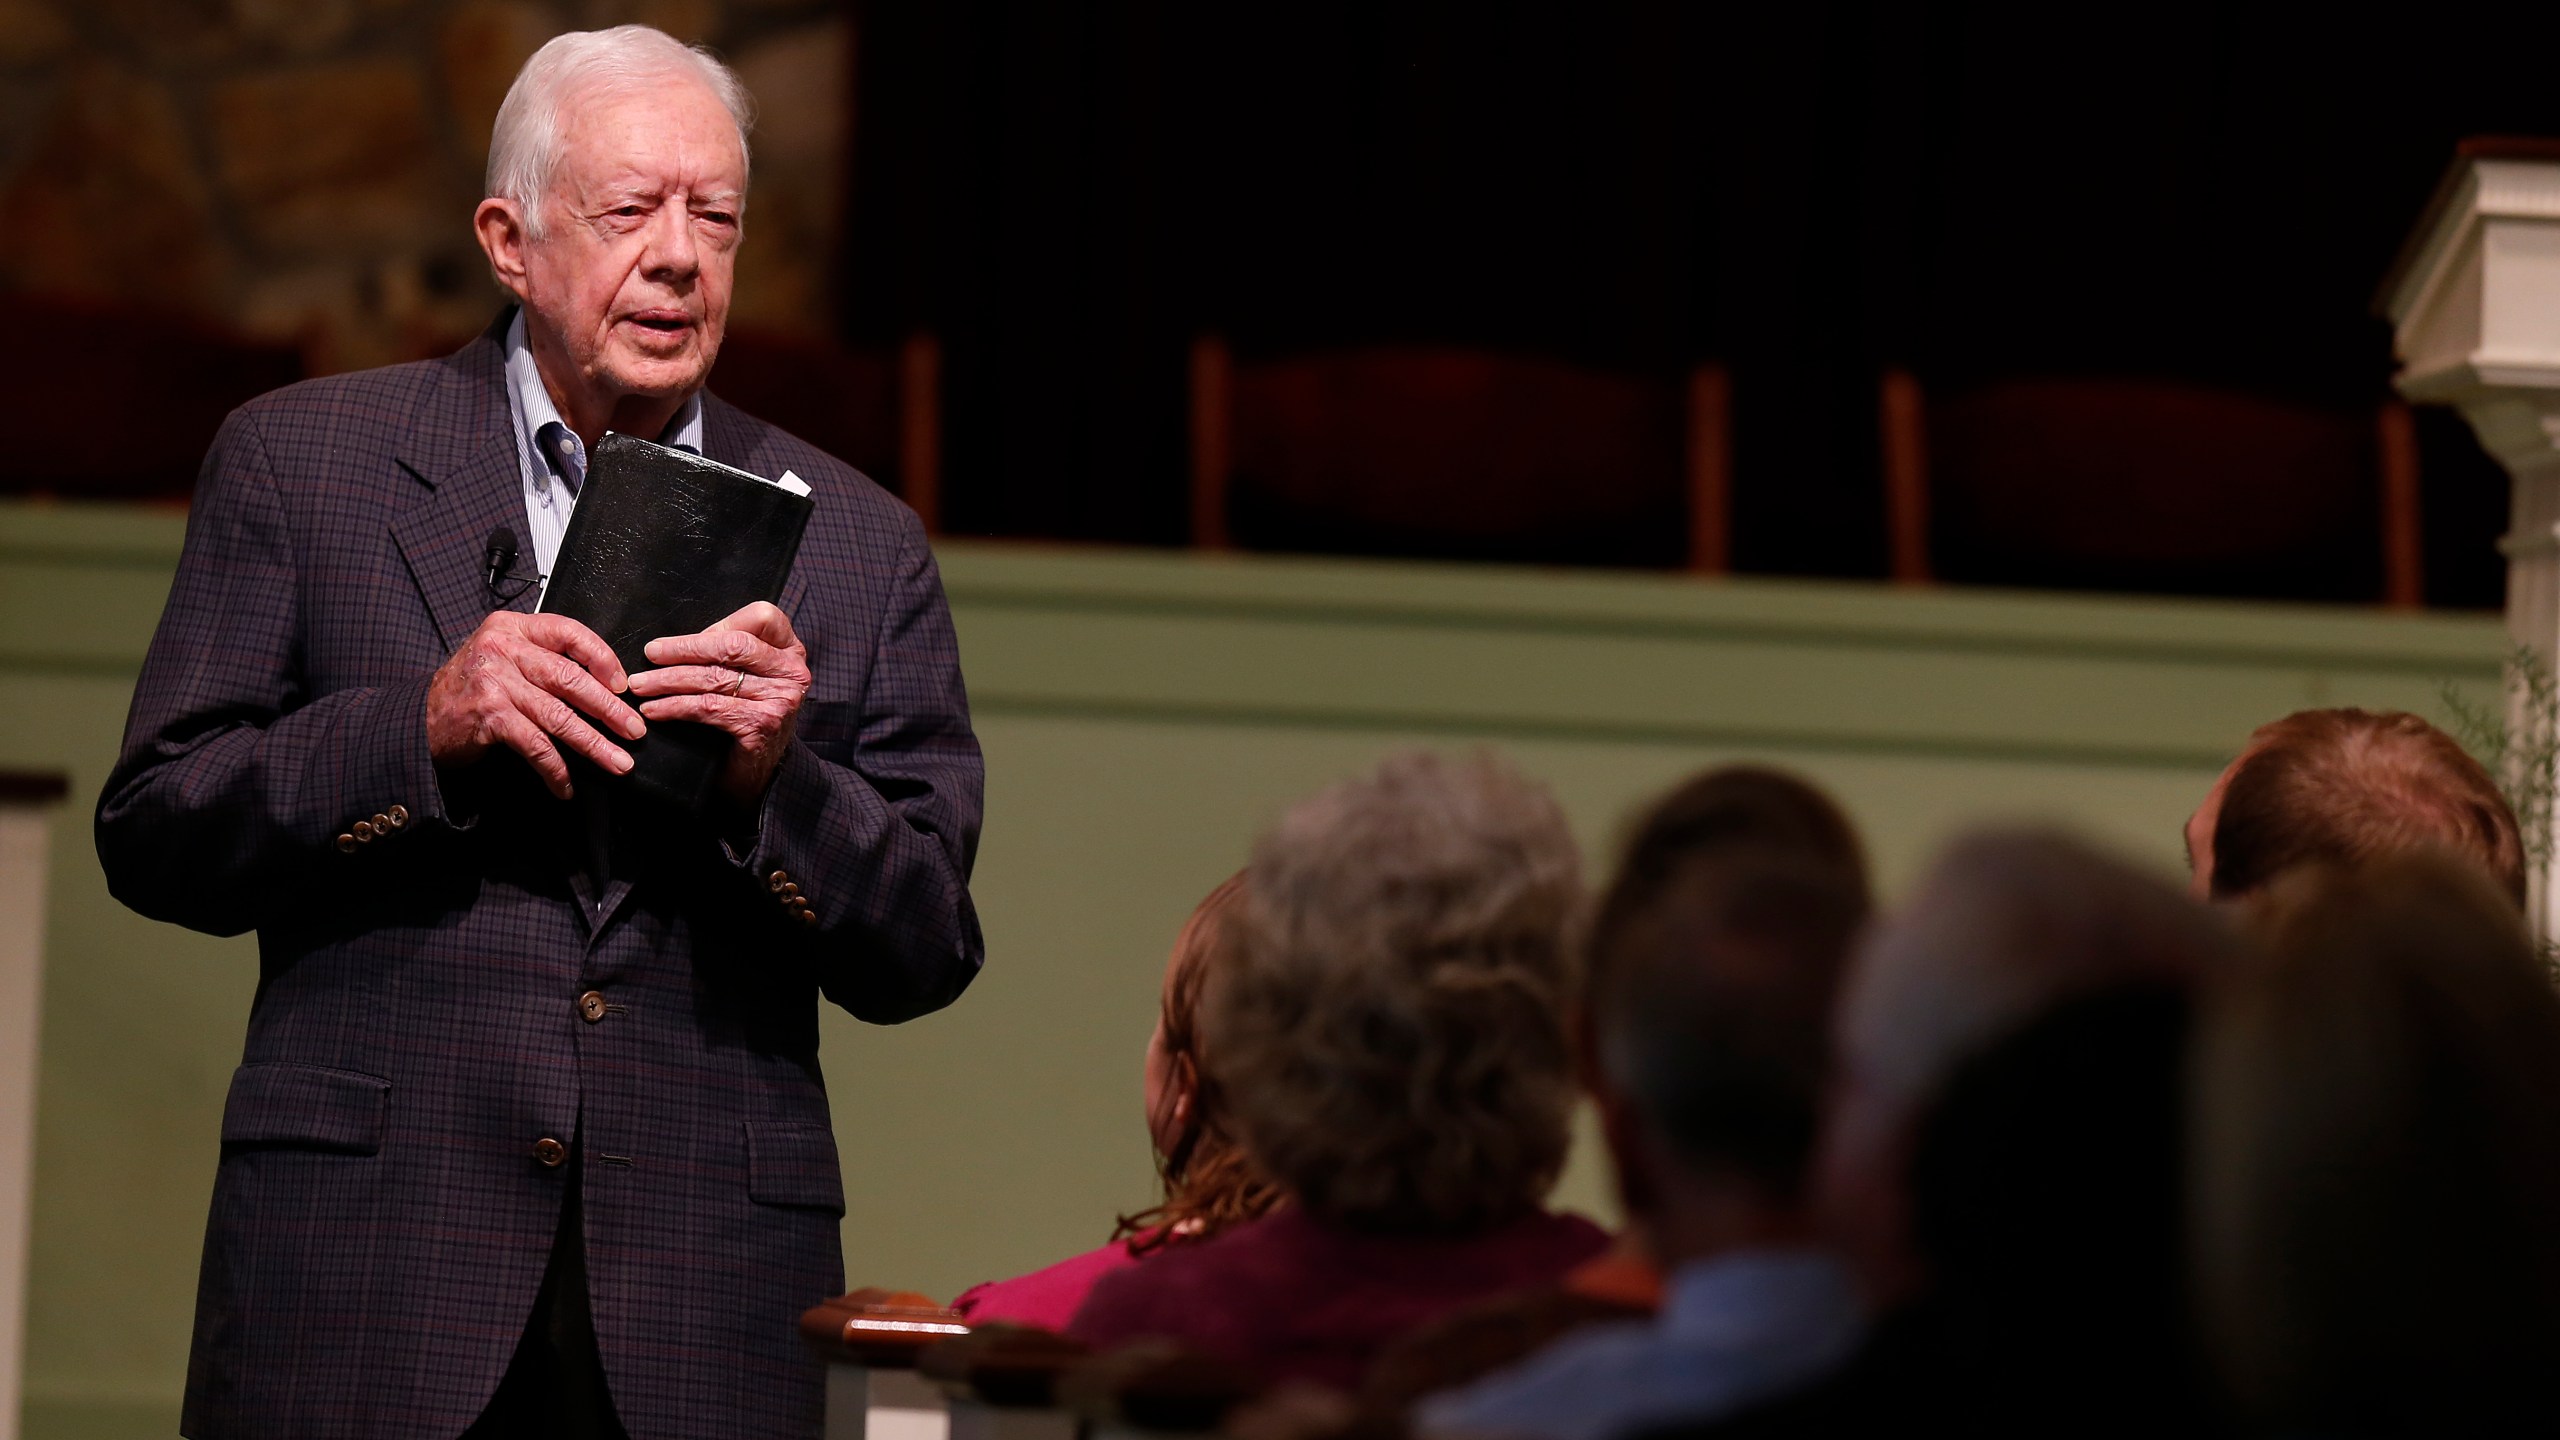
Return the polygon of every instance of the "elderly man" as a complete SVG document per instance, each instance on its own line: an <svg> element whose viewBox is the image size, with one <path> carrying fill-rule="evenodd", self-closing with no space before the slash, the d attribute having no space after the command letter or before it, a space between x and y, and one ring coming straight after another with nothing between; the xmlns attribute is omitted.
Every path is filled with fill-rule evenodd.
<svg viewBox="0 0 2560 1440"><path fill-rule="evenodd" d="M822 1396L793 1331L798 1310L840 1287L841 1178L816 1056L819 993L865 1020L894 1023L948 1004L976 973L983 947L966 886L980 817L981 769L936 568L916 519L855 471L704 392L721 339L747 191L746 96L723 66L649 29L560 36L530 60L500 111L476 233L517 308L447 359L310 382L259 399L229 417L205 465L179 570L97 818L98 849L116 894L142 913L216 933L259 932L260 976L243 1062L229 1088L183 1424L191 1436L814 1434ZM660 638L630 676L592 631L534 610L540 579L490 564L495 533L529 531L535 570L549 571L596 439L608 428L658 439L768 477L796 470L816 509L779 605L753 604L699 635ZM614 802L625 742L669 720L705 721L735 737L715 815L697 820Z"/></svg>

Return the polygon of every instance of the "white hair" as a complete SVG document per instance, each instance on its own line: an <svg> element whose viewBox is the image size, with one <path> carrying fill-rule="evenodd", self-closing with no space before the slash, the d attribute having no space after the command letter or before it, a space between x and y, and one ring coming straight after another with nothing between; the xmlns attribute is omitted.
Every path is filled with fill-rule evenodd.
<svg viewBox="0 0 2560 1440"><path fill-rule="evenodd" d="M686 45L656 28L635 24L594 31L564 33L536 50L519 72L496 115L485 176L484 195L513 201L521 209L528 232L538 237L543 229L540 203L559 170L564 111L572 101L642 89L671 76L698 78L721 102L737 125L743 173L753 119L753 100L735 73L706 48Z"/></svg>
<svg viewBox="0 0 2560 1440"><path fill-rule="evenodd" d="M1959 1064L2059 1004L2117 985L2153 981L2181 983L2225 963L2237 942L2224 917L2195 904L2173 888L2068 835L2032 829L1989 829L1959 837L1936 859L1902 907L1872 930L1861 945L1834 1017L1843 1066L1860 1091L1858 1102L1897 1124L1914 1119Z"/></svg>

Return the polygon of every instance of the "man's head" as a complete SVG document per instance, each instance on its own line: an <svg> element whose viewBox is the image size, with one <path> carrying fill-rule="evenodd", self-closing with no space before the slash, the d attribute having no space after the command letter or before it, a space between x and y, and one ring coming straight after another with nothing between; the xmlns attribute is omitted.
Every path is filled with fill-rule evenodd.
<svg viewBox="0 0 2560 1440"><path fill-rule="evenodd" d="M1621 865L1595 919L1595 944L1617 914L1637 909L1694 864L1786 854L1825 865L1862 893L1868 888L1865 855L1853 826L1836 802L1812 783L1780 769L1749 764L1720 766L1695 774L1657 800L1636 822L1628 838Z"/></svg>
<svg viewBox="0 0 2560 1440"><path fill-rule="evenodd" d="M1812 783L1780 769L1748 764L1720 766L1691 776L1650 805L1632 825L1618 868L1595 906L1588 939L1590 957L1577 1033L1588 1068L1596 1040L1590 1025L1598 988L1606 980L1621 928L1659 903L1666 892L1700 872L1785 858L1824 869L1865 902L1869 892L1865 856L1854 827L1836 802Z"/></svg>
<svg viewBox="0 0 2560 1440"><path fill-rule="evenodd" d="M2312 862L2352 867L2386 856L2422 849L2444 850L2479 864L2520 907L2526 895L2523 846L2515 817L2486 770L2448 735L2414 714L2328 708L2298 712L2260 728L2189 819L2186 836L2196 895L2224 900L2259 892L2280 874Z"/></svg>
<svg viewBox="0 0 2560 1440"><path fill-rule="evenodd" d="M1957 841L1934 862L1906 903L1861 941L1837 1012L1835 1082L1826 1109L1818 1163L1822 1205L1879 1293L1890 1295L1910 1284L1907 1172L1919 1127L1951 1075L1967 1060L2071 1001L2129 984L2181 986L2229 962L2239 943L2218 917L2156 880L2060 834L2020 830L1983 832Z"/></svg>
<svg viewBox="0 0 2560 1440"><path fill-rule="evenodd" d="M638 428L632 417L662 417L704 384L724 332L748 181L749 98L735 76L712 57L645 26L559 35L528 59L498 112L475 230L497 277L524 305L528 337L547 382L573 428Z"/></svg>
<svg viewBox="0 0 2560 1440"><path fill-rule="evenodd" d="M1711 1233L1798 1212L1828 1063L1830 1016L1849 949L1868 912L1865 890L1835 868L1780 852L1691 870L1673 877L1610 929L1606 954L1596 954L1591 1019L1602 1109L1628 1210L1646 1222L1665 1261L1676 1263L1713 1246Z"/></svg>

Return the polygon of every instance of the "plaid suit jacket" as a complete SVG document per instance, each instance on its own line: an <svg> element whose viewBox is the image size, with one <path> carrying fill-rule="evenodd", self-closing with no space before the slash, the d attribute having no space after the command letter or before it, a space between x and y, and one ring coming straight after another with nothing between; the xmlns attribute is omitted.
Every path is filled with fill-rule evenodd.
<svg viewBox="0 0 2560 1440"><path fill-rule="evenodd" d="M711 398L704 437L712 457L766 476L796 470L818 503L781 603L807 644L814 680L745 856L710 836L676 836L606 890L600 919L579 900L581 841L511 753L442 779L429 758L422 718L429 675L494 607L482 558L493 528L526 524L495 331L445 359L307 382L262 397L229 416L205 461L174 586L139 679L120 758L98 805L96 841L113 893L140 913L218 934L257 931L261 970L242 1062L228 1092L182 1427L193 1437L454 1436L479 1415L512 1357L552 1248L568 1168L545 1141L576 1142L594 1323L619 1416L635 1438L816 1435L823 1379L795 1336L798 1311L841 1288L839 1167L816 1050L819 994L868 1021L893 1024L950 1003L979 968L984 948L967 887L980 820L982 771L937 568L914 515L848 466ZM799 887L814 924L781 899L777 874Z"/></svg>

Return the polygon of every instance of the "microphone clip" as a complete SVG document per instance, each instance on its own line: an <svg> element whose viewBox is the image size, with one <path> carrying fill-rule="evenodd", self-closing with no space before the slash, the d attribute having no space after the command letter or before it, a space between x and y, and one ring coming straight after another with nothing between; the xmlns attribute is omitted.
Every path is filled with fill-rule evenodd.
<svg viewBox="0 0 2560 1440"><path fill-rule="evenodd" d="M520 553L513 528L502 525L493 530L488 539L484 554L484 583L490 594L502 604L511 603L547 578L541 574L518 575L513 570Z"/></svg>

